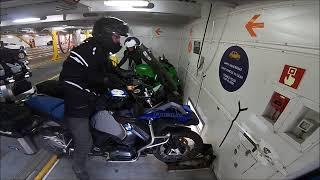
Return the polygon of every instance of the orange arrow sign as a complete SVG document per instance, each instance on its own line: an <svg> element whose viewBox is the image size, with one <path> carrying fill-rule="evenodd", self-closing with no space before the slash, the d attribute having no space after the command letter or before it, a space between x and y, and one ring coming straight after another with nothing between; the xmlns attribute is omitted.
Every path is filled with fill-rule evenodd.
<svg viewBox="0 0 320 180"><path fill-rule="evenodd" d="M161 32L160 28L157 28L155 31L158 36L159 36L162 31Z"/></svg>
<svg viewBox="0 0 320 180"><path fill-rule="evenodd" d="M254 28L264 28L264 23L255 23L255 22L258 18L259 16L260 18L260 14L254 16L253 17L245 26L247 30L251 36L251 37L255 37L257 36L253 29Z"/></svg>

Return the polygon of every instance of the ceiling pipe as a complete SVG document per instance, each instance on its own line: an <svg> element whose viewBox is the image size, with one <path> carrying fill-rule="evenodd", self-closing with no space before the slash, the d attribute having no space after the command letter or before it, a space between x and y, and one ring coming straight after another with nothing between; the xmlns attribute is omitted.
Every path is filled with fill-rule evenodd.
<svg viewBox="0 0 320 180"><path fill-rule="evenodd" d="M70 5L74 5L78 3L79 3L80 0L64 0L64 2Z"/></svg>

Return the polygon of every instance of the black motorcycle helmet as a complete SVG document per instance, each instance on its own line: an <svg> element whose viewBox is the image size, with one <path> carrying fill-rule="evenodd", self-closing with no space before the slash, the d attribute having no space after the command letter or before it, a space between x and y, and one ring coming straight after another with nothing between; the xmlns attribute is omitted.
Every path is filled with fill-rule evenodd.
<svg viewBox="0 0 320 180"><path fill-rule="evenodd" d="M121 49L121 45L120 42L116 43L112 40L113 35L114 36L123 36L127 37L128 36L129 28L125 22L117 18L113 17L102 17L95 22L93 29L92 35L95 40L105 49L109 49L112 53L116 53Z"/></svg>

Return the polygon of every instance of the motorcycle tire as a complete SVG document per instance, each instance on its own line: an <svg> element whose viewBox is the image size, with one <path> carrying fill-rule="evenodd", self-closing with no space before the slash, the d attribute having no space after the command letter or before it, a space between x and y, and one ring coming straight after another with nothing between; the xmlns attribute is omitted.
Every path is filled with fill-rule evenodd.
<svg viewBox="0 0 320 180"><path fill-rule="evenodd" d="M192 131L183 131L179 132L175 132L171 135L170 139L184 139L186 138L190 139L194 142L194 146L193 149L190 150L182 155L170 155L166 154L162 151L165 146L170 146L166 148L171 148L170 145L170 141L167 143L157 147L154 153L154 156L161 161L167 163L179 162L191 160L197 157L201 152L203 144L203 141L201 137L196 133Z"/></svg>

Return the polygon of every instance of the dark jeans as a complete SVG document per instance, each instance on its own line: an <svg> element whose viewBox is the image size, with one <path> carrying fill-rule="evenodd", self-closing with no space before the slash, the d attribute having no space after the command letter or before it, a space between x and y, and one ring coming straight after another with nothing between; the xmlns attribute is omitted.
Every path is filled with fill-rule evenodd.
<svg viewBox="0 0 320 180"><path fill-rule="evenodd" d="M68 129L70 130L72 134L74 147L73 160L72 164L74 169L78 171L83 170L85 171L86 167L86 161L89 153L91 149L93 143L92 138L90 131L89 119L91 115L94 111L94 102L88 94L88 93L73 87L69 85L64 85L65 114Z"/></svg>
<svg viewBox="0 0 320 180"><path fill-rule="evenodd" d="M75 150L73 156L73 160L72 164L74 168L85 171L87 158L92 146L93 142L92 141L92 137L89 128L89 118L77 118L67 117L66 120L68 124L68 127L72 133L74 146Z"/></svg>

